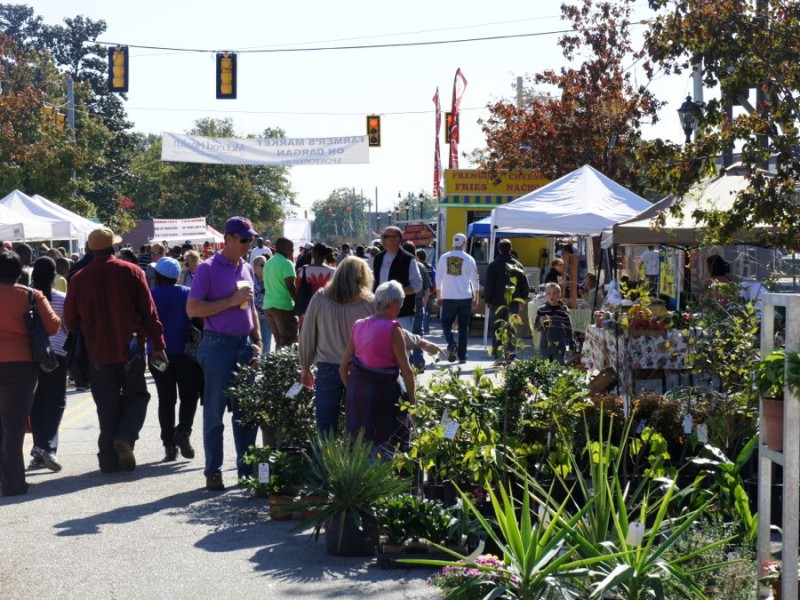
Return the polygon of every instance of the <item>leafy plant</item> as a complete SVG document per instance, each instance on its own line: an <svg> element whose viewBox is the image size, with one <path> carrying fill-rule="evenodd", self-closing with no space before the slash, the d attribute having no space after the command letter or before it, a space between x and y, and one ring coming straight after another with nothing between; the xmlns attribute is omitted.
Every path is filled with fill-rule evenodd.
<svg viewBox="0 0 800 600"><path fill-rule="evenodd" d="M265 497L271 495L287 495L294 496L302 485L304 480L306 457L301 451L294 451L276 450L268 446L263 448L251 447L243 457L244 463L248 465L269 464L269 480L265 482L260 482L256 474L239 479L246 488L253 490L257 497Z"/></svg>
<svg viewBox="0 0 800 600"><path fill-rule="evenodd" d="M292 510L307 510L312 509L316 512L300 525L300 527L313 526L313 534L316 540L322 528L335 519L339 521L337 546L341 548L342 536L346 519L352 518L359 529L363 528L363 518L368 517L374 518L377 504L383 499L401 494L409 488L409 482L397 476L391 463L376 460L372 444L364 440L362 431L356 438L336 439L332 437L319 437L313 447L313 455L308 464L313 479L307 490L317 499L297 501Z"/></svg>
<svg viewBox="0 0 800 600"><path fill-rule="evenodd" d="M252 427L260 427L271 439L270 444L277 448L289 445L303 445L315 436L315 411L313 391L302 387L292 398L287 397L287 392L300 381L300 372L297 345L289 347L282 347L260 358L256 366L241 366L234 376L228 395L237 397L242 415L242 424Z"/></svg>
<svg viewBox="0 0 800 600"><path fill-rule="evenodd" d="M401 545L408 540L418 540L422 539L439 544L444 543L448 536L448 530L452 517L448 511L441 503L429 500L424 500L407 494L380 500L375 509L379 532L387 538L387 543L391 545Z"/></svg>
<svg viewBox="0 0 800 600"><path fill-rule="evenodd" d="M756 377L756 386L761 396L776 399L783 400L784 386L797 395L800 388L800 352L787 352L783 349L776 349L769 353L757 364Z"/></svg>

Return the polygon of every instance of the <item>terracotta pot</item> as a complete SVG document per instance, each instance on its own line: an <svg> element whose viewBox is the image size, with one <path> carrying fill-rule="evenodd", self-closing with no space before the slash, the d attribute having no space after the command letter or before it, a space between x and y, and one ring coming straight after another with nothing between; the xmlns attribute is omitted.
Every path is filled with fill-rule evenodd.
<svg viewBox="0 0 800 600"><path fill-rule="evenodd" d="M317 516L321 511L321 509L309 508L302 511L302 520L308 520ZM307 496L302 498L303 500L311 502L318 501L316 502L321 502L327 499L325 496L317 495L313 495L311 496Z"/></svg>
<svg viewBox="0 0 800 600"><path fill-rule="evenodd" d="M269 495L270 519L274 521L286 521L292 519L292 513L289 508L293 501L293 498L289 496L277 495Z"/></svg>
<svg viewBox="0 0 800 600"><path fill-rule="evenodd" d="M783 401L769 398L762 398L762 425L764 429L767 446L770 450L777 451L782 451L783 445L783 421L784 405Z"/></svg>

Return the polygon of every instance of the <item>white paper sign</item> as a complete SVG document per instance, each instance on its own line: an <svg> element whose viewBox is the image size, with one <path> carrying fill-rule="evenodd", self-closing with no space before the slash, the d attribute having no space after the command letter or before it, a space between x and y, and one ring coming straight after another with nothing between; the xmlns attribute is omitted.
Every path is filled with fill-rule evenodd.
<svg viewBox="0 0 800 600"><path fill-rule="evenodd" d="M643 524L638 522L631 522L627 533L626 540L626 545L637 547L641 545L644 535L645 528Z"/></svg>
<svg viewBox="0 0 800 600"><path fill-rule="evenodd" d="M445 439L454 439L459 427L459 424L449 417L449 411L445 409L442 416L440 423L444 430L444 435Z"/></svg>
<svg viewBox="0 0 800 600"><path fill-rule="evenodd" d="M304 388L300 382L295 382L289 389L286 393L285 397L291 399L295 398L300 392Z"/></svg>
<svg viewBox="0 0 800 600"><path fill-rule="evenodd" d="M691 414L687 414L684 418L683 423L683 429L685 434L691 434L693 429L693 419Z"/></svg>
<svg viewBox="0 0 800 600"><path fill-rule="evenodd" d="M708 428L706 424L702 423L697 426L696 430L698 441L701 443L708 443Z"/></svg>
<svg viewBox="0 0 800 600"><path fill-rule="evenodd" d="M263 483L264 484L269 483L270 477L270 467L269 463L259 463L258 468L258 479L259 483Z"/></svg>

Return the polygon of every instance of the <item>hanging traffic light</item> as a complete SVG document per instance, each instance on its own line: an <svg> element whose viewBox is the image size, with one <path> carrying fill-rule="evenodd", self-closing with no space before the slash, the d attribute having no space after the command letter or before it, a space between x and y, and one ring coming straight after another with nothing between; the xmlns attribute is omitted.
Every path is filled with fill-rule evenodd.
<svg viewBox="0 0 800 600"><path fill-rule="evenodd" d="M366 120L367 125L368 145L370 147L381 147L381 117L378 115L367 115Z"/></svg>
<svg viewBox="0 0 800 600"><path fill-rule="evenodd" d="M237 95L237 54L229 52L216 53L216 99L236 99Z"/></svg>
<svg viewBox="0 0 800 600"><path fill-rule="evenodd" d="M445 142L450 145L451 141L451 132L453 129L453 118L451 112L445 112ZM456 127L456 131L457 133L458 118L457 114L455 123ZM456 133L456 144L458 141Z"/></svg>
<svg viewBox="0 0 800 600"><path fill-rule="evenodd" d="M65 129L65 121L66 117L64 113L58 112L55 115L55 125L57 130L62 131Z"/></svg>
<svg viewBox="0 0 800 600"><path fill-rule="evenodd" d="M113 92L128 92L129 80L129 59L128 46L117 46L108 48L108 80L109 90Z"/></svg>

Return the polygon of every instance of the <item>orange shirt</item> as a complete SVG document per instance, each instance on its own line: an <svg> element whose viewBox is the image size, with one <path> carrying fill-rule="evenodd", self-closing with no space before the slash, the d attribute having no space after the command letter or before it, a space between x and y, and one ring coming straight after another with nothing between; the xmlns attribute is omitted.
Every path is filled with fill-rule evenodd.
<svg viewBox="0 0 800 600"><path fill-rule="evenodd" d="M0 304L3 308L0 312L0 362L32 362L31 344L24 316L28 309L29 304L27 287L19 285L0 284ZM60 326L60 320L40 291L34 289L33 294L37 310L44 329L48 336L55 334Z"/></svg>

